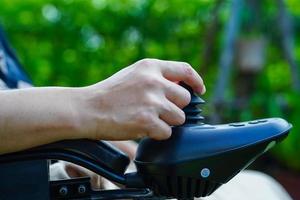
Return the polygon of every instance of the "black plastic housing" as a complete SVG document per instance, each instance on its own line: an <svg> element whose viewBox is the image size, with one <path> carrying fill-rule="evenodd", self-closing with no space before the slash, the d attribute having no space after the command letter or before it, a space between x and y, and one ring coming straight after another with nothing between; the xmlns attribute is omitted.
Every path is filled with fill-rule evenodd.
<svg viewBox="0 0 300 200"><path fill-rule="evenodd" d="M186 198L206 196L215 191L221 184L225 183L239 172L250 164L260 155L277 142L287 136L288 132L291 127L285 120L278 118L272 118L246 122L212 126L208 125L193 126L189 125L178 127L174 127L172 135L168 140L162 141L156 141L149 138L141 140L135 161L138 171L143 177L147 186L149 186L158 194L162 196L181 198Z"/></svg>
<svg viewBox="0 0 300 200"><path fill-rule="evenodd" d="M203 123L204 118L200 115L202 110L197 107L205 102L202 99L195 95L190 87L182 83L181 85L187 89L191 94L191 101L189 105L184 108L186 120L183 126L172 127L172 135L169 139L162 141L158 141L148 138L144 139L140 142L135 160L135 164L137 168L137 172L143 179L146 186L152 189L157 196L162 196L167 198L190 199L207 196L214 192L217 188L228 181L238 173L252 163L255 159L281 140L286 137L292 126L283 119L277 118L262 119L240 123L235 123L219 125L209 125Z"/></svg>

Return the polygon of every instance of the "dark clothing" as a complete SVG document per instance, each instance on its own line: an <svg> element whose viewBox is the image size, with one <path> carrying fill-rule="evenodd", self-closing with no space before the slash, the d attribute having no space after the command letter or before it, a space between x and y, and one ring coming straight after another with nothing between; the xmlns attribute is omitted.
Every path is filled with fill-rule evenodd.
<svg viewBox="0 0 300 200"><path fill-rule="evenodd" d="M22 68L20 63L17 58L15 54L12 50L7 40L3 31L0 26L0 89L10 89L19 88L25 85L29 86L31 83L30 79Z"/></svg>

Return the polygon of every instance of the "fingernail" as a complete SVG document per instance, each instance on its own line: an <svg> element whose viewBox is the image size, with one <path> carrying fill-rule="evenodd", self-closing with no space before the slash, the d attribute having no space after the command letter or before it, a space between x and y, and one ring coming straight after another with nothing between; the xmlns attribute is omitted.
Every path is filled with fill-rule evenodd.
<svg viewBox="0 0 300 200"><path fill-rule="evenodd" d="M204 84L203 86L199 88L199 92L202 96L206 91L206 88Z"/></svg>
<svg viewBox="0 0 300 200"><path fill-rule="evenodd" d="M195 91L196 93L201 94L202 94L203 88L204 87L198 87Z"/></svg>

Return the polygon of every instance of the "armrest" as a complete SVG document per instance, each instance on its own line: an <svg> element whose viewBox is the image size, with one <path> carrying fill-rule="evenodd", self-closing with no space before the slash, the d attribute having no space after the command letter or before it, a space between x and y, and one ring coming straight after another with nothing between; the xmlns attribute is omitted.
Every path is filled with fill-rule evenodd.
<svg viewBox="0 0 300 200"><path fill-rule="evenodd" d="M6 154L0 156L0 163L7 163L17 161L27 160L48 159L52 159L63 160L71 162L77 164L86 168L113 181L123 184L125 182L124 173L130 161L129 157L124 153L111 145L107 142L84 139L78 140L66 140L48 144L37 147L23 151L18 152L14 153Z"/></svg>

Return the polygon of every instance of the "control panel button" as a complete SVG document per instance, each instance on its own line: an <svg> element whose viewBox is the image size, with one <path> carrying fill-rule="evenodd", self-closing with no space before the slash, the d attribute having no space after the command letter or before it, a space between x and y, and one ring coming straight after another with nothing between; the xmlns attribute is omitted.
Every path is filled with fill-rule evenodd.
<svg viewBox="0 0 300 200"><path fill-rule="evenodd" d="M230 124L229 125L229 126L238 127L245 126L245 124L243 123L232 123Z"/></svg>
<svg viewBox="0 0 300 200"><path fill-rule="evenodd" d="M263 120L258 120L259 123L264 123L268 121L267 119L261 119Z"/></svg>
<svg viewBox="0 0 300 200"><path fill-rule="evenodd" d="M267 121L266 119L261 119L263 120L257 120L249 121L248 124L256 124L268 122Z"/></svg>
<svg viewBox="0 0 300 200"><path fill-rule="evenodd" d="M260 123L259 120L254 120L247 123L251 124L256 124Z"/></svg>

